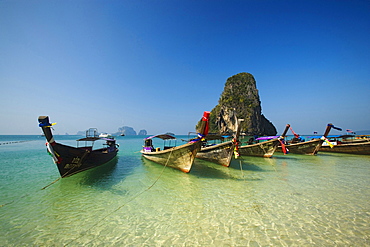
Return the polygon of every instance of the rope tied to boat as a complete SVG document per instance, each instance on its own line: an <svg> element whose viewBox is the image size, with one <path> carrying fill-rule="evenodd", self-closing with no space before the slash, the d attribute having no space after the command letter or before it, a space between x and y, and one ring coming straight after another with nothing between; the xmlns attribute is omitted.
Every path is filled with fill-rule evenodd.
<svg viewBox="0 0 370 247"><path fill-rule="evenodd" d="M244 175L242 166L242 162L243 161L239 160L240 169L242 174L242 177L245 178Z"/></svg>
<svg viewBox="0 0 370 247"><path fill-rule="evenodd" d="M76 164L72 164L73 166L66 172L61 176L49 184L43 187L41 190L43 190L60 180L62 178L67 176L73 169L73 168L81 166L83 160L86 156L86 155L90 153L89 149L88 151L87 149L81 158L80 158L78 163ZM57 163L56 161L55 163Z"/></svg>
<svg viewBox="0 0 370 247"><path fill-rule="evenodd" d="M300 136L294 132L291 126L289 127L294 136L297 138Z"/></svg>

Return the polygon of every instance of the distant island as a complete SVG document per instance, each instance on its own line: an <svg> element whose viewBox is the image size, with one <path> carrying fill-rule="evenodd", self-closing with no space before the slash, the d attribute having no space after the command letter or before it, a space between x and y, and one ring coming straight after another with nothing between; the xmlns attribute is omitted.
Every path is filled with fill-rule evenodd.
<svg viewBox="0 0 370 247"><path fill-rule="evenodd" d="M140 130L138 134L137 133L134 129L134 128L128 126L124 126L119 128L118 127L118 131L114 133L112 133L113 136L128 135L128 136L137 135L147 135L147 131L145 129L141 130ZM79 131L78 130L77 135L83 135L83 137L86 133L86 131ZM99 132L99 134L102 133L104 132Z"/></svg>
<svg viewBox="0 0 370 247"><path fill-rule="evenodd" d="M126 126L122 126L124 127L118 128L118 132L117 132L113 135L122 135L120 134L129 135L137 135L137 133L134 129L134 128ZM147 135L147 131L144 129L139 131L138 135Z"/></svg>

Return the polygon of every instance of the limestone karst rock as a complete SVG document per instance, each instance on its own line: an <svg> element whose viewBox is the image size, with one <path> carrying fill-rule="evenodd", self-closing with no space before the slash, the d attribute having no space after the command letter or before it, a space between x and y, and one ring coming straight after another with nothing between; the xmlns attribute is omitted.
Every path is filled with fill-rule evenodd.
<svg viewBox="0 0 370 247"><path fill-rule="evenodd" d="M140 130L138 135L147 135L147 131L144 129L145 130Z"/></svg>
<svg viewBox="0 0 370 247"><path fill-rule="evenodd" d="M275 126L261 113L261 104L255 80L252 74L248 73L239 73L227 79L224 89L220 97L218 104L212 109L210 119L210 132L221 133L231 133L235 131L237 118L243 118L244 120L241 125L241 132L247 135L276 135L277 133Z"/></svg>

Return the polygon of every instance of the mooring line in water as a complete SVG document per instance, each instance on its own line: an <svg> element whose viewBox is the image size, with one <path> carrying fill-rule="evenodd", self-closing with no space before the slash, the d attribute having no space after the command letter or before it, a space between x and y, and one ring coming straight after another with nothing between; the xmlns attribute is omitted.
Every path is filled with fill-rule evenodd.
<svg viewBox="0 0 370 247"><path fill-rule="evenodd" d="M85 233L89 231L100 223L108 217L122 208L126 205L128 204L145 192L146 192L152 188L162 176L164 171L168 164L170 158L172 154L173 149L172 149L166 162L160 174L152 184L148 187L134 196L129 200L105 216L85 231ZM66 246L77 240L87 234L80 234L78 237L72 240L63 246Z"/></svg>
<svg viewBox="0 0 370 247"><path fill-rule="evenodd" d="M15 202L15 200L12 201L1 205L0 204L0 208L7 205L11 204Z"/></svg>
<svg viewBox="0 0 370 247"><path fill-rule="evenodd" d="M0 204L0 208L13 203L20 200L21 199L31 194L26 194L22 196L17 199L15 199L9 202L5 203L1 205ZM39 190L36 191L35 193L36 193L41 190L43 190L55 183L61 179L63 177L59 177L59 178L55 180L49 184L45 186Z"/></svg>
<svg viewBox="0 0 370 247"><path fill-rule="evenodd" d="M240 159L239 161L241 162L239 162L242 175L243 179L244 177L245 179L242 167L242 163Z"/></svg>
<svg viewBox="0 0 370 247"><path fill-rule="evenodd" d="M62 178L67 176L68 174L70 175L72 174L69 174L70 172L74 167L73 168L66 172L61 176L49 184L43 187L41 190L43 190L50 186L58 181ZM80 163L86 154L86 151L85 153L82 157Z"/></svg>
<svg viewBox="0 0 370 247"><path fill-rule="evenodd" d="M1 142L0 145L14 144L19 143L28 142L33 140L25 140L23 141L15 141Z"/></svg>
<svg viewBox="0 0 370 247"><path fill-rule="evenodd" d="M2 207L13 203L29 195L30 194L26 194L22 196L16 200L13 200L10 202L0 205L0 209Z"/></svg>
<svg viewBox="0 0 370 247"><path fill-rule="evenodd" d="M63 177L60 177L58 178L49 184L45 186L42 188L40 189L43 190L55 183L61 179Z"/></svg>
<svg viewBox="0 0 370 247"><path fill-rule="evenodd" d="M47 185L41 188L40 190L44 190L45 189L52 185L58 181L63 177L61 176L59 177L55 180ZM0 205L0 208L7 205L8 205L13 203L18 200L14 200L13 201ZM27 194L22 196L18 199L19 200L31 194ZM68 173L67 171L63 176L67 175ZM37 193L39 190L38 190L34 193Z"/></svg>
<svg viewBox="0 0 370 247"><path fill-rule="evenodd" d="M67 176L70 172L72 169L66 172L61 176L59 177L55 180L49 184L45 186L42 188L40 189L43 190L52 185L58 181L62 178ZM86 154L85 152L84 156Z"/></svg>

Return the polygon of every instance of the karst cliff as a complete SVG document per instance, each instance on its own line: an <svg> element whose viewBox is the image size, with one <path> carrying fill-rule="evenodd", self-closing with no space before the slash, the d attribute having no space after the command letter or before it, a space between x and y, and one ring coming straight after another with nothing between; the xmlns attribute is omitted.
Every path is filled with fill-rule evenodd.
<svg viewBox="0 0 370 247"><path fill-rule="evenodd" d="M238 118L244 119L241 125L241 132L247 135L276 135L277 133L275 126L261 113L261 103L256 85L256 82L252 74L248 73L239 73L227 79L224 88L217 105L212 109L210 119L210 132L217 133L233 133L236 129L236 123ZM196 126L197 130L201 123L199 122Z"/></svg>

